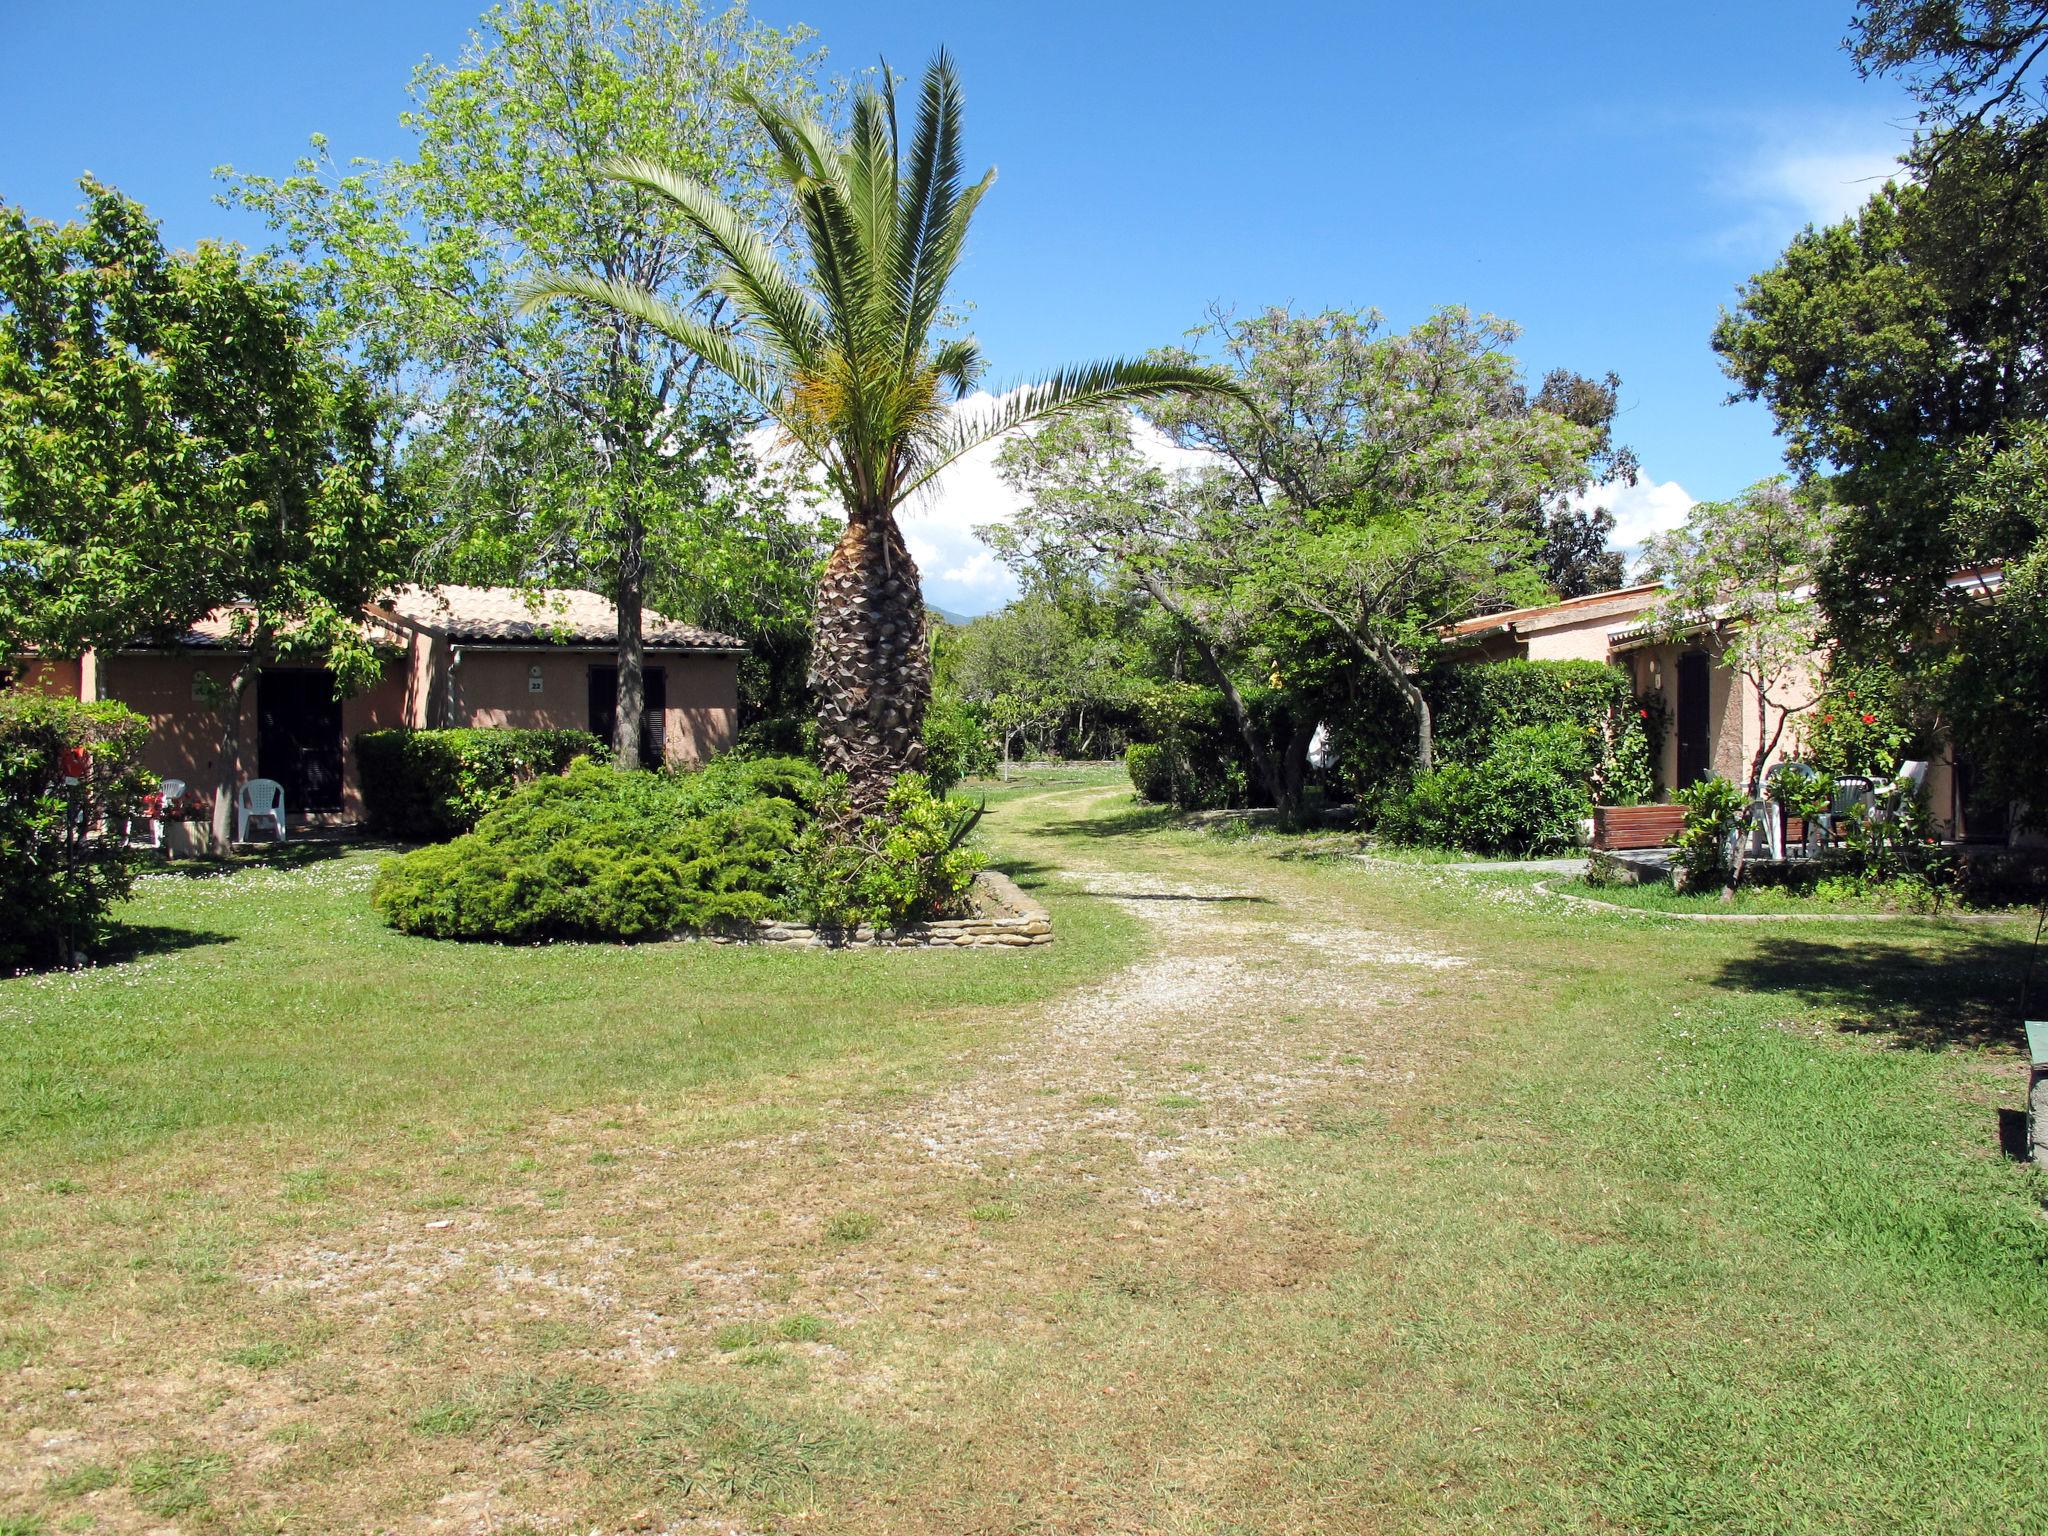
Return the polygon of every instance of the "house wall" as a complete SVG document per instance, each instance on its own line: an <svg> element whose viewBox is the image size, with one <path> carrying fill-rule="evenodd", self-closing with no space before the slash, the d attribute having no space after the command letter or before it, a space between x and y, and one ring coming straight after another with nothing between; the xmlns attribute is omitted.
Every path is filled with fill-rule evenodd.
<svg viewBox="0 0 2048 1536"><path fill-rule="evenodd" d="M79 660L67 658L30 658L17 663L18 673L13 686L22 692L37 692L77 700L82 699L83 669Z"/></svg>
<svg viewBox="0 0 2048 1536"><path fill-rule="evenodd" d="M484 648L455 646L452 673L452 712L447 723L460 726L571 729L589 729L589 673L592 667L613 665L613 652L606 650ZM698 764L731 746L737 734L737 657L661 651L647 653L647 666L665 671L666 693L664 756L672 764ZM529 686L530 668L540 668L541 690L536 694Z"/></svg>
<svg viewBox="0 0 2048 1536"><path fill-rule="evenodd" d="M1527 659L1546 661L1573 660L1609 661L1609 631L1618 621L1614 613L1597 613L1568 623L1550 624L1539 630L1522 629Z"/></svg>
<svg viewBox="0 0 2048 1536"><path fill-rule="evenodd" d="M1668 723L1660 761L1656 766L1658 782L1668 790L1675 785L1678 767L1677 724L1677 662L1681 653L1705 648L1713 659L1709 672L1708 730L1710 743L1709 766L1712 775L1745 785L1758 744L1768 739L1779 721L1778 704L1798 709L1810 704L1818 689L1818 658L1806 674L1776 688L1764 721L1757 720L1757 689L1747 680L1722 663L1719 644L1674 643L1642 646L1625 653L1637 694L1662 694L1668 709ZM1794 713L1765 759L1765 769L1798 752L1800 715Z"/></svg>
<svg viewBox="0 0 2048 1536"><path fill-rule="evenodd" d="M223 763L224 707L195 695L196 679L202 672L224 686L230 679L237 659L230 653L189 652L178 654L115 654L98 660L106 697L120 701L149 720L149 737L144 750L144 766L161 776L183 779L189 788L207 792L219 785L228 771ZM361 787L353 742L358 732L406 725L408 662L399 657L388 664L383 678L373 687L342 701L343 819L361 816ZM238 720L239 782L258 776L259 680L243 694Z"/></svg>

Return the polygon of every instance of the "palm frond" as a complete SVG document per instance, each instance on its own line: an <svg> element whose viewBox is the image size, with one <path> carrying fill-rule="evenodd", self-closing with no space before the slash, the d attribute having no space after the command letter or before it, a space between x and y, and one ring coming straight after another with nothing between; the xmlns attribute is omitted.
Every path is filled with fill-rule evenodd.
<svg viewBox="0 0 2048 1536"><path fill-rule="evenodd" d="M813 297L793 280L760 233L706 185L656 162L631 157L614 161L608 168L611 175L673 203L716 253L721 269L714 281L743 311L771 333L793 367L803 367L814 361L827 327L826 317Z"/></svg>
<svg viewBox="0 0 2048 1536"><path fill-rule="evenodd" d="M949 250L941 234L952 228L954 210L960 199L962 94L950 54L941 47L926 70L916 132L901 195L894 250L890 254L890 278L901 314L900 355L909 363L923 350L924 337L958 255L957 243ZM984 191L994 174L983 178Z"/></svg>
<svg viewBox="0 0 2048 1536"><path fill-rule="evenodd" d="M1109 359L1060 371L1049 379L1010 391L984 409L968 414L954 414L943 430L933 435L917 458L916 468L904 477L897 500L909 496L952 463L979 446L1027 425L1066 413L1102 405L1133 402L1176 394L1214 395L1245 401L1243 389L1220 369L1134 359Z"/></svg>
<svg viewBox="0 0 2048 1536"><path fill-rule="evenodd" d="M808 428L792 408L789 393L780 375L731 335L712 328L675 305L637 285L579 274L552 274L521 285L514 296L523 312L555 299L570 299L601 305L635 318L695 353L734 382L803 447L830 468L830 444Z"/></svg>

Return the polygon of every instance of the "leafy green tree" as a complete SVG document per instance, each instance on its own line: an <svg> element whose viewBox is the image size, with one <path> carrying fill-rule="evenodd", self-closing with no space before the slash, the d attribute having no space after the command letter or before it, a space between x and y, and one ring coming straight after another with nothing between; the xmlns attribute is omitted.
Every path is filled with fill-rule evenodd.
<svg viewBox="0 0 2048 1536"><path fill-rule="evenodd" d="M845 772L854 814L879 814L895 777L919 766L930 675L926 617L916 569L896 521L896 509L941 470L978 445L1033 422L1101 403L1231 388L1216 371L1186 364L1114 360L1066 370L971 412L949 407L981 378L985 361L971 337L937 335L973 216L995 173L967 184L961 154L962 95L951 61L942 51L924 72L915 129L906 143L899 136L892 82L856 94L848 139L839 141L804 105L773 104L768 91L748 85L738 93L776 149L776 177L792 205L803 262L792 275L755 217L685 166L641 156L613 164L614 182L664 202L715 252L709 285L731 304L737 327L723 330L628 274L559 273L528 288L529 301L566 297L625 315L708 362L775 419L792 444L822 469L848 520L818 587L811 677L818 696L819 751L827 772Z"/></svg>
<svg viewBox="0 0 2048 1536"><path fill-rule="evenodd" d="M1101 589L1134 588L1158 607L1220 694L1249 760L1269 794L1281 794L1281 771L1254 717L1248 696L1255 660L1246 654L1258 609L1238 587L1244 525L1229 504L1207 495L1197 476L1167 473L1136 449L1128 412L1112 408L1073 415L1006 443L998 459L999 473L1027 502L1012 523L980 530L984 539L1029 580L1047 584L1079 580ZM1014 711L1020 730L1032 716Z"/></svg>
<svg viewBox="0 0 2048 1536"><path fill-rule="evenodd" d="M551 271L635 287L708 333L723 335L735 318L730 300L710 282L715 248L677 209L602 168L623 156L651 159L711 188L744 216L775 229L789 216L774 148L733 98L739 85L809 104L820 98L804 30L781 31L749 20L741 6L714 15L695 0L522 0L490 10L453 64L422 63L411 80L411 154L380 162L336 162L323 137L287 178L230 174L230 199L262 213L317 280L332 331L408 391L408 484L438 520L426 574L466 579L597 586L619 610L616 754L622 766L635 762L644 697L641 610L652 600L674 617L731 625L778 659L803 616L790 602L790 567L807 577L810 552L773 509L787 491L744 445L755 414L695 349L635 313L593 304L521 310L520 287ZM733 587L704 583L697 571L745 572Z"/></svg>
<svg viewBox="0 0 2048 1536"><path fill-rule="evenodd" d="M1430 706L1413 679L1443 625L1474 614L1548 596L1544 565L1549 515L1606 472L1632 473L1633 460L1613 446L1609 430L1617 385L1554 375L1532 399L1509 349L1519 334L1509 322L1451 307L1404 333L1382 336L1377 314L1337 311L1298 317L1276 309L1224 325L1219 333L1245 388L1242 400L1171 400L1149 412L1182 446L1208 450L1219 467L1206 477L1207 524L1229 542L1216 556L1239 562L1237 593L1272 611L1313 616L1404 699L1415 716L1417 764L1425 772L1432 764ZM1287 795L1299 768L1274 764L1274 789ZM1305 735L1289 755L1307 750Z"/></svg>
<svg viewBox="0 0 2048 1536"><path fill-rule="evenodd" d="M1825 556L1837 517L1825 497L1775 479L1753 485L1732 501L1696 504L1683 525L1648 542L1644 559L1649 570L1666 584L1670 595L1647 615L1670 639L1720 637L1720 663L1748 683L1755 713L1756 742L1743 787L1751 805L1759 798L1765 765L1778 746L1792 718L1811 707L1822 682L1814 671L1821 617L1812 598L1809 578ZM1744 856L1738 850L1731 883L1740 883Z"/></svg>
<svg viewBox="0 0 2048 1536"><path fill-rule="evenodd" d="M1835 476L1844 519L1820 580L1824 605L1840 637L1854 649L1881 655L1934 645L1947 609L1947 577L1966 561L1996 553L1970 543L1955 515L1957 455L1979 439L2004 443L2016 423L2048 417L2048 224L2048 175L1998 130L1960 130L1937 165L1921 157L1924 180L1888 185L1851 220L1796 236L1774 268L1752 279L1715 333L1715 345L1744 397L1764 400L1787 440L1790 464L1801 477Z"/></svg>
<svg viewBox="0 0 2048 1536"><path fill-rule="evenodd" d="M1997 551L1997 565L1973 564L1970 576L1953 586L1939 655L1936 692L1952 737L1985 786L2022 805L2034 826L2048 821L2048 622L2048 423L2034 422L2016 427L2005 447L1982 441L1959 458L1955 522L1965 550Z"/></svg>
<svg viewBox="0 0 2048 1536"><path fill-rule="evenodd" d="M1923 108L1923 120L1936 129L1972 128L2000 116L2015 122L2039 119L2048 101L2048 0L1862 0L1852 26L1851 53L1862 76L1904 75Z"/></svg>
<svg viewBox="0 0 2048 1536"><path fill-rule="evenodd" d="M230 786L240 779L239 724L244 693L263 668L286 656L319 658L346 688L367 684L381 668L361 628L361 605L404 564L409 530L401 507L386 493L379 402L359 374L324 355L311 332L297 283L286 273L217 244L173 256L141 206L87 178L84 221L60 226L0 209L0 650L32 645L61 655L173 637L216 610L227 610L241 658L221 693L223 791L215 795L215 832L225 840Z"/></svg>

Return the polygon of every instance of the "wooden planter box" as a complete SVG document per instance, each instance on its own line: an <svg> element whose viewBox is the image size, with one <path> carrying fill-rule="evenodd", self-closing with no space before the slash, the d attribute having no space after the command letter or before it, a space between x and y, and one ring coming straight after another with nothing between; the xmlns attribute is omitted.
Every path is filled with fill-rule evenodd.
<svg viewBox="0 0 2048 1536"><path fill-rule="evenodd" d="M162 823L162 845L165 855L170 858L196 858L208 855L213 851L210 822L202 820L173 820Z"/></svg>
<svg viewBox="0 0 2048 1536"><path fill-rule="evenodd" d="M1628 807L1594 806L1592 846L1595 850L1611 851L1668 847L1674 845L1684 822L1685 808L1677 805L1651 805Z"/></svg>

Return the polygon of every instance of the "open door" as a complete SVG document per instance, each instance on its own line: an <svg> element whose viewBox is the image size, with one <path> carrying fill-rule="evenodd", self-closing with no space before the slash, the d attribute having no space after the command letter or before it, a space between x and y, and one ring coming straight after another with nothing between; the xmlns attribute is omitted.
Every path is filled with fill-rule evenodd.
<svg viewBox="0 0 2048 1536"><path fill-rule="evenodd" d="M1704 651L1690 651L1678 657L1676 672L1677 695L1676 714L1677 788L1688 787L1709 777L1711 769L1710 705L1711 661Z"/></svg>
<svg viewBox="0 0 2048 1536"><path fill-rule="evenodd" d="M331 672L325 669L264 669L257 680L259 728L257 776L277 781L282 787L287 813L341 811L342 807L343 769L342 705Z"/></svg>
<svg viewBox="0 0 2048 1536"><path fill-rule="evenodd" d="M661 767L665 759L665 670L657 667L643 669L643 709L639 748L640 766L651 769ZM617 670L615 666L594 666L589 669L589 729L609 748L613 742L617 717Z"/></svg>

